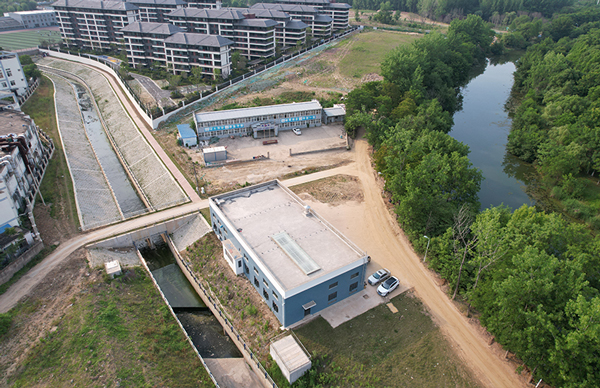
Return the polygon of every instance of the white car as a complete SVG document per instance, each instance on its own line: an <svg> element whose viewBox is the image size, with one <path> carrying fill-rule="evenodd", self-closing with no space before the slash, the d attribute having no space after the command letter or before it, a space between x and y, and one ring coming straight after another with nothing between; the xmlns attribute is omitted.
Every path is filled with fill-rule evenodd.
<svg viewBox="0 0 600 388"><path fill-rule="evenodd" d="M393 276L389 278L378 287L377 292L380 296L385 297L399 286L399 280L395 277Z"/></svg>
<svg viewBox="0 0 600 388"><path fill-rule="evenodd" d="M293 128L292 130L294 134L299 135L301 135L301 130L298 128Z"/></svg>
<svg viewBox="0 0 600 388"><path fill-rule="evenodd" d="M373 286L387 279L391 274L389 270L384 268L379 270L371 275L368 279L368 283Z"/></svg>

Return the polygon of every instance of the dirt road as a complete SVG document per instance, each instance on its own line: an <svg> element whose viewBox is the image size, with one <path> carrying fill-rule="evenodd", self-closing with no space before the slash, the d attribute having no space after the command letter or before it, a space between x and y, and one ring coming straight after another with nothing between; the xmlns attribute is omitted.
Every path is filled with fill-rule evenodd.
<svg viewBox="0 0 600 388"><path fill-rule="evenodd" d="M386 207L372 169L366 140L358 140L355 144L356 163L351 165L356 167L356 172L362 184L366 211L361 219L362 235L369 240L369 253L379 264L388 268L400 277L401 281L413 287L416 293L428 307L438 325L458 350L459 355L486 387L512 388L524 386L509 364L493 353L486 341L468 322L437 285L432 277L420 262L420 258L413 251L407 239Z"/></svg>

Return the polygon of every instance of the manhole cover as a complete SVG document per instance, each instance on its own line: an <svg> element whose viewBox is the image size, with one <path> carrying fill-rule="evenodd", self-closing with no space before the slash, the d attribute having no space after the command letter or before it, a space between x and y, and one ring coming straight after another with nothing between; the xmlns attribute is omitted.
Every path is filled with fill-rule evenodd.
<svg viewBox="0 0 600 388"><path fill-rule="evenodd" d="M367 295L363 295L364 300L365 299L369 299L369 296Z"/></svg>

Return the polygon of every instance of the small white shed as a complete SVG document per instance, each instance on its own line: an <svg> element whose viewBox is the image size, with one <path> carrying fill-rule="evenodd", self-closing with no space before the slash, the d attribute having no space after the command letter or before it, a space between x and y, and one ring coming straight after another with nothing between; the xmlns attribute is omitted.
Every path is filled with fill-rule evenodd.
<svg viewBox="0 0 600 388"><path fill-rule="evenodd" d="M109 262L105 262L105 268L108 276L109 275L112 279L115 276L121 275L122 271L121 270L120 264L118 260L116 260Z"/></svg>
<svg viewBox="0 0 600 388"><path fill-rule="evenodd" d="M291 334L270 344L270 355L275 360L283 374L291 385L307 371L311 368L312 364L310 358L303 348Z"/></svg>
<svg viewBox="0 0 600 388"><path fill-rule="evenodd" d="M224 161L227 159L227 152L226 147L223 146L219 147L207 148L203 150L203 155L205 163L210 163Z"/></svg>

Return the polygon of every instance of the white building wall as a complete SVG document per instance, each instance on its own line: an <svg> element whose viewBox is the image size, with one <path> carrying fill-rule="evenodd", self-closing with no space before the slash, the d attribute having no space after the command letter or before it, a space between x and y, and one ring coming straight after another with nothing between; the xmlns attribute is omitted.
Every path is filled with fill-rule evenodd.
<svg viewBox="0 0 600 388"><path fill-rule="evenodd" d="M6 52L0 52L0 91L8 91L15 92L20 96L25 94L27 90L28 84L17 54Z"/></svg>

